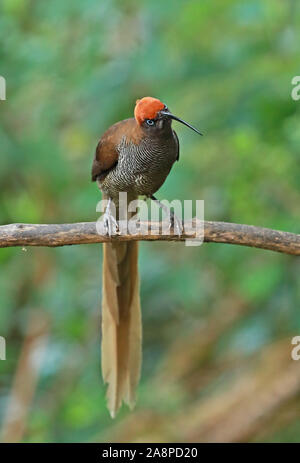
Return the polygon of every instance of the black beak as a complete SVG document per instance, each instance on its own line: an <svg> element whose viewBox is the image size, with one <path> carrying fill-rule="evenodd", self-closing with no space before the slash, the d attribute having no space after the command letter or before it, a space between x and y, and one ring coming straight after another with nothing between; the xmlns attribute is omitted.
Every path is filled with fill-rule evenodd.
<svg viewBox="0 0 300 463"><path fill-rule="evenodd" d="M172 119L177 121L188 127L197 133L202 136L203 134L197 129L188 123L181 119L176 116L173 115L173 114L166 110L161 110L163 111L160 111L161 114L170 117Z"/></svg>

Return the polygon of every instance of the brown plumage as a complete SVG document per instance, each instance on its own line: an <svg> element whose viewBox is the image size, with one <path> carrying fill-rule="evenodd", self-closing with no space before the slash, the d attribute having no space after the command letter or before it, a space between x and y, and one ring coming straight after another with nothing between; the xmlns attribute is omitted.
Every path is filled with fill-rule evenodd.
<svg viewBox="0 0 300 463"><path fill-rule="evenodd" d="M174 162L179 159L179 144L177 136L171 126L172 119L178 120L199 133L196 129L170 113L167 107L158 99L146 97L137 101L133 118L116 123L103 134L97 146L92 168L92 180L97 182L105 197L115 203L118 216L118 196L120 192L128 192L128 202L143 194L154 199L153 195L164 182ZM131 407L134 405L136 387L139 381L141 365L141 313L139 295L138 254L138 243L114 241L103 245L102 327L102 372L104 381L108 383L107 394L107 401L111 416L115 416L123 400ZM111 221L110 209L106 214L106 220Z"/></svg>

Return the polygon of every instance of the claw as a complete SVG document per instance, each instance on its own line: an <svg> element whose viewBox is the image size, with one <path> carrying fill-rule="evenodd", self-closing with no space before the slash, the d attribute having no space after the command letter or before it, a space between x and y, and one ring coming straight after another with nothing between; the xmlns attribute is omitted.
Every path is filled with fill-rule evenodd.
<svg viewBox="0 0 300 463"><path fill-rule="evenodd" d="M182 235L183 231L183 225L182 223L175 214L172 214L170 217L170 223L169 228L170 230L173 229L174 233L175 234L179 236Z"/></svg>
<svg viewBox="0 0 300 463"><path fill-rule="evenodd" d="M110 237L114 234L116 234L119 229L118 224L116 220L111 213L105 212L103 216L103 219L104 229L107 235L111 236Z"/></svg>
<svg viewBox="0 0 300 463"><path fill-rule="evenodd" d="M169 215L169 219L170 221L169 226L169 230L173 229L174 234L181 236L183 233L183 229L184 229L182 221L178 219L178 218L174 212L169 209L169 207L168 207L155 198L155 196L149 194L149 198L152 200L162 208L165 212L165 213Z"/></svg>
<svg viewBox="0 0 300 463"><path fill-rule="evenodd" d="M105 232L105 233L111 237L112 235L117 233L119 231L119 227L117 222L114 216L111 211L111 199L109 199L105 212L103 215L103 224Z"/></svg>

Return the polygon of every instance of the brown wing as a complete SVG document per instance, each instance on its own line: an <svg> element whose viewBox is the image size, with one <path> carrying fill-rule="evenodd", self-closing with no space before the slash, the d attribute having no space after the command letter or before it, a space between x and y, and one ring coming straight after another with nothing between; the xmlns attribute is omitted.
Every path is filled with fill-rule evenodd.
<svg viewBox="0 0 300 463"><path fill-rule="evenodd" d="M177 147L177 155L176 159L178 162L179 158L179 154L180 150L179 140L177 135L175 131L173 129L173 133L174 137Z"/></svg>
<svg viewBox="0 0 300 463"><path fill-rule="evenodd" d="M101 138L96 148L95 156L93 161L92 168L92 181L96 181L97 177L104 178L109 171L115 166L118 160L118 152L115 145L109 145Z"/></svg>
<svg viewBox="0 0 300 463"><path fill-rule="evenodd" d="M119 152L117 147L121 144L122 137L131 134L136 124L133 118L121 121L113 125L104 133L99 142L96 149L95 155L92 166L92 181L96 181L98 176L102 179L114 168L118 161Z"/></svg>
<svg viewBox="0 0 300 463"><path fill-rule="evenodd" d="M98 177L104 177L116 164L118 160L118 149L117 151L118 142L114 136L116 123L106 131L101 138L97 145L95 155L92 166L92 181L96 181Z"/></svg>

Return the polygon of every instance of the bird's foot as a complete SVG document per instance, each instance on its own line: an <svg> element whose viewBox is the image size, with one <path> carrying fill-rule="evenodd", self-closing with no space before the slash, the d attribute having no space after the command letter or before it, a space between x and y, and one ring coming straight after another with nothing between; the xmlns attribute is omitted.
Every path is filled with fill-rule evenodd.
<svg viewBox="0 0 300 463"><path fill-rule="evenodd" d="M105 233L110 237L115 234L119 231L119 227L117 222L115 218L111 213L110 211L106 211L103 215L103 222Z"/></svg>
<svg viewBox="0 0 300 463"><path fill-rule="evenodd" d="M175 235L181 236L183 233L183 224L181 220L173 213L170 217L170 223L169 228L170 230L173 229Z"/></svg>

